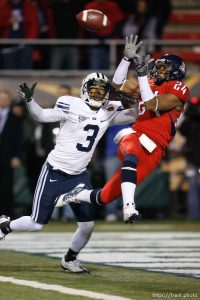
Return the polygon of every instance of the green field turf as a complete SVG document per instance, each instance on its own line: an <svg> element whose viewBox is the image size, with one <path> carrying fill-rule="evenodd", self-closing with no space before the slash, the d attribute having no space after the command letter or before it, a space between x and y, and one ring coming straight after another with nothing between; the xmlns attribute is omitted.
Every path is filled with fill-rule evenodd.
<svg viewBox="0 0 200 300"><path fill-rule="evenodd" d="M73 274L64 272L60 268L60 260L37 255L33 255L8 251L0 251L0 276L11 277L51 284L57 284L65 287L93 291L110 295L122 296L131 299L140 300L175 299L200 299L200 280L198 279L174 275L140 270L128 268L104 266L96 264L83 264L90 269L91 274ZM136 224L126 225L122 222L108 223L97 221L95 231L159 231L200 231L200 222L180 222L154 221L150 222L144 221ZM38 289L16 285L11 283L6 283L0 282L1 291L0 292L0 300L41 300L64 300L83 300L92 298L62 294L58 292ZM52 222L43 229L43 231L59 232L65 232L74 231L76 227L75 223L56 223Z"/></svg>
<svg viewBox="0 0 200 300"><path fill-rule="evenodd" d="M57 284L68 287L93 291L126 297L131 299L144 300L156 299L153 293L163 294L169 292L176 294L196 293L200 298L200 287L199 280L195 279L152 272L148 272L127 268L101 266L92 264L88 265L91 271L90 275L84 274L80 275L67 273L63 271L59 268L60 260L20 253L0 251L1 258L0 275L8 277L9 276L20 279L32 280L50 284ZM42 290L14 285L10 283L0 283L1 290L0 297L1 300L25 300L46 299L50 300L71 299L76 300L81 299L83 300L88 298L82 297L64 295L56 292ZM187 300L192 298L183 298Z"/></svg>
<svg viewBox="0 0 200 300"><path fill-rule="evenodd" d="M148 221L140 221L134 224L125 224L121 221L111 222L111 223L103 221L95 221L95 231L108 232L112 231L113 232L121 232L136 231L134 232L141 231L156 231L160 232L165 231L191 231L200 232L200 221L176 221L162 220L154 221L156 220ZM42 231L47 232L73 232L76 228L76 223L72 221L73 222L51 222L42 229Z"/></svg>

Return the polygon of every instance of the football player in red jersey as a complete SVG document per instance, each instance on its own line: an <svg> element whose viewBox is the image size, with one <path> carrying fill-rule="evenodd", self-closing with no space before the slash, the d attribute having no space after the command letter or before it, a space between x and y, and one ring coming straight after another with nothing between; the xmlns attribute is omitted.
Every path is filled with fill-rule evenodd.
<svg viewBox="0 0 200 300"><path fill-rule="evenodd" d="M69 195L67 194L61 196L59 201L64 203L85 201L92 202L96 202L100 204L108 204L113 201L121 195L123 198L123 211L125 223L131 223L141 217L135 206L134 197L136 185L140 184L158 165L164 155L166 148L175 135L176 131L175 127L177 121L184 109L184 105L188 98L189 94L188 88L182 81L186 74L185 64L180 57L172 54L166 54L152 63L151 61L150 80L147 76L149 61L149 57L142 57L137 52L142 43L137 44L137 35L134 39L132 34L126 41L124 56L117 69L113 78L113 83L125 92L130 92L130 85L128 86L126 80L129 66L133 61L138 78L138 83L141 96L139 103L139 114L135 122L131 128L123 129L116 135L115 140L118 144L118 157L122 162L122 166L106 184L101 190L86 190L83 185L81 192L80 187ZM138 85L134 85L135 90ZM136 91L132 90L133 94Z"/></svg>

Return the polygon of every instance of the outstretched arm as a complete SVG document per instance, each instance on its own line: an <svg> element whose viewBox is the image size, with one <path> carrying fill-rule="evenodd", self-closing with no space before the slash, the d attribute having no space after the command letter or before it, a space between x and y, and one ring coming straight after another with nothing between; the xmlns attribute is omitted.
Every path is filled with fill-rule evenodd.
<svg viewBox="0 0 200 300"><path fill-rule="evenodd" d="M138 57L138 55L136 52L141 46L143 42L142 41L137 44L137 40L138 38L137 36L133 37L133 35L128 36L130 37L126 37L126 39L124 51L124 56L117 68L114 74L113 79L113 86L129 95L133 96L135 98L139 98L140 96L138 82L136 81L131 80L127 80L128 70L130 65L133 60L134 57Z"/></svg>
<svg viewBox="0 0 200 300"><path fill-rule="evenodd" d="M41 106L36 103L33 97L35 86L36 88L37 83L32 84L30 88L25 82L20 84L19 83L19 87L17 91L19 95L20 98L27 103L27 106L30 113L35 120L42 122L54 122L61 121L66 119L66 115L61 111L51 108L47 109L43 109Z"/></svg>
<svg viewBox="0 0 200 300"><path fill-rule="evenodd" d="M131 95L135 98L139 98L140 95L145 104L147 110L155 111L166 111L175 108L178 110L182 109L183 104L181 100L174 94L169 94L154 96L149 84L147 76L147 72L149 67L150 60L150 56L146 56L142 57L137 52L140 48L142 44L142 41L137 44L137 36L130 35L130 37L126 37L126 40L124 52L124 57L117 68L114 75L113 80L113 85L127 94ZM132 61L138 76L138 83L126 80L128 72L129 66Z"/></svg>
<svg viewBox="0 0 200 300"><path fill-rule="evenodd" d="M178 110L182 109L183 103L175 94L166 94L155 96L154 95L150 87L147 76L148 66L149 61L150 57L149 55L143 57L139 56L138 57L134 59L135 70L136 70L138 76L138 80L141 96L147 110L155 111L166 111L175 108Z"/></svg>
<svg viewBox="0 0 200 300"><path fill-rule="evenodd" d="M44 109L36 103L34 99L32 99L27 105L29 111L33 118L40 122L48 123L53 122L63 121L66 120L66 116L62 111L54 109L55 108Z"/></svg>
<svg viewBox="0 0 200 300"><path fill-rule="evenodd" d="M137 116L137 112L135 108L129 108L131 109L126 109L119 112L118 112L112 121L110 125L112 126L113 125L121 125L132 124L135 120Z"/></svg>

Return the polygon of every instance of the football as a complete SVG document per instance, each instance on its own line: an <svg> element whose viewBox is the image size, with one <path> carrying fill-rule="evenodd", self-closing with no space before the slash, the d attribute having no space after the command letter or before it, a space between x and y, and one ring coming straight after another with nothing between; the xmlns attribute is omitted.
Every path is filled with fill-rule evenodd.
<svg viewBox="0 0 200 300"><path fill-rule="evenodd" d="M96 32L101 30L104 29L109 26L110 22L109 18L103 13L101 11L93 9L87 9L89 10L84 10L80 12L76 15L77 22L84 28L89 31Z"/></svg>

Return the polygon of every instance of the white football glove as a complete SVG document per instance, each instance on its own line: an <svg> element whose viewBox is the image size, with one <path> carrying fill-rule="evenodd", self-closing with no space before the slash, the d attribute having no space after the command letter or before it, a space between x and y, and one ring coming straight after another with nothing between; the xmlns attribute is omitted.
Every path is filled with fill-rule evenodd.
<svg viewBox="0 0 200 300"><path fill-rule="evenodd" d="M136 34L135 38L132 34L128 37L126 37L126 39L124 51L124 58L129 61L133 61L134 58L139 58L139 54L136 53L139 48L140 50L141 44L142 46L143 41L141 41L137 44L138 37Z"/></svg>

